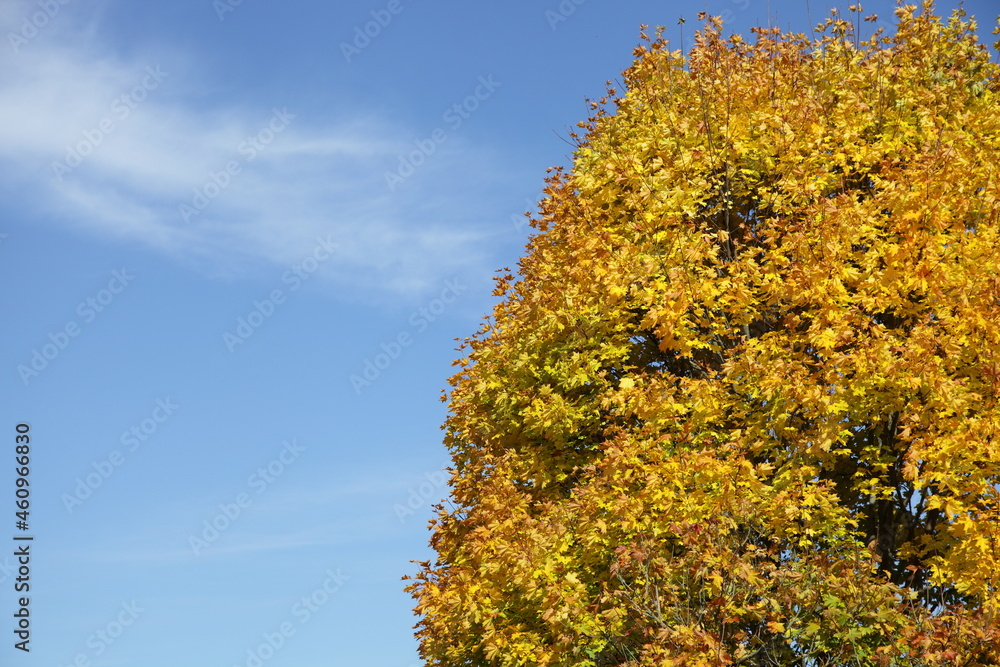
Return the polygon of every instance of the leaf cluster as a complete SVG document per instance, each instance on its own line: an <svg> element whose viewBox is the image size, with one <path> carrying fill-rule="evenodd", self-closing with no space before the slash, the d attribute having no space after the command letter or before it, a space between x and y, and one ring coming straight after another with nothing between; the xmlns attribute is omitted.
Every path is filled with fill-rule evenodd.
<svg viewBox="0 0 1000 667"><path fill-rule="evenodd" d="M833 15L811 37L758 28L754 43L722 35L721 21L707 16L688 55L671 49L658 30L637 49L620 97L613 88L582 127L571 171L553 170L518 274L498 277L494 318L466 342L450 392L446 442L452 453L451 510L441 509L430 541L437 552L406 588L417 600L422 657L434 666L894 665L1000 665L1000 117L1000 72L962 11L943 21L928 3L898 7L896 33L859 40L856 24Z"/></svg>

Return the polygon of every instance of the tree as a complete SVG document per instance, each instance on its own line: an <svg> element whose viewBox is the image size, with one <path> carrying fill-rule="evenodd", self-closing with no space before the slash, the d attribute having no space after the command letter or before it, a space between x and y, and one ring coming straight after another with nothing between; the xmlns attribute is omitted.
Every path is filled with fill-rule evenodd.
<svg viewBox="0 0 1000 667"><path fill-rule="evenodd" d="M853 21L833 15L810 37L757 28L754 43L723 35L720 19L707 17L688 56L669 50L660 30L644 40L624 78L625 92L593 103L569 172L553 169L518 276L500 272L494 318L466 342L452 386L445 440L453 456L451 503L432 523L436 562L425 562L406 588L415 598L422 658L434 666L506 665L1000 665L1000 110L1000 72L961 11L942 21L929 3L897 8L897 31L860 40L860 6Z"/></svg>

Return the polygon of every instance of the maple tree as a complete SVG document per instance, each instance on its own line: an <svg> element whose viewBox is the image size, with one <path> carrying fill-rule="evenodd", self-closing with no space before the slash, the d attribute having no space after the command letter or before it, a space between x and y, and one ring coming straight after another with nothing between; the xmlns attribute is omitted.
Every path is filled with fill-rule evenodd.
<svg viewBox="0 0 1000 667"><path fill-rule="evenodd" d="M451 505L432 522L436 562L425 562L406 588L415 597L421 655L428 665L1000 665L1000 371L1000 72L962 11L942 20L928 3L898 7L896 32L860 40L860 6L851 21L834 13L810 37L757 28L754 43L723 35L721 20L707 16L688 55L669 49L660 30L645 38L624 78L624 91L594 103L569 171L553 169L518 276L498 276L494 317L466 342L452 386L445 440L452 454Z"/></svg>

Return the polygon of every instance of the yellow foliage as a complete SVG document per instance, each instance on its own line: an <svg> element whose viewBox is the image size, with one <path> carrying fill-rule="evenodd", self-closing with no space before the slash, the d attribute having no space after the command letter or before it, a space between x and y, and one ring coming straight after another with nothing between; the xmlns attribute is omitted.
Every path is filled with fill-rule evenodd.
<svg viewBox="0 0 1000 667"><path fill-rule="evenodd" d="M446 440L454 459L450 508L440 513L430 542L438 554L406 588L416 599L422 655L428 665L906 665L1000 665L1000 112L1000 73L960 12L943 22L927 4L897 9L897 32L855 40L851 21L833 16L813 38L758 28L755 43L722 36L720 20L708 17L689 54L669 50L659 33L639 47L613 109L596 104L569 171L553 171L519 275L499 278L494 321L469 339L452 386Z"/></svg>

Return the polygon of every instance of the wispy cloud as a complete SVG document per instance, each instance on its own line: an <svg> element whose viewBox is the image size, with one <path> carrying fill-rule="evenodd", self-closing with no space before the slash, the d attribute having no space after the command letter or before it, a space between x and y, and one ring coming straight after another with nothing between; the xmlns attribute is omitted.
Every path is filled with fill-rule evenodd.
<svg viewBox="0 0 1000 667"><path fill-rule="evenodd" d="M62 554L65 558L90 563L154 563L169 564L196 563L208 560L224 560L240 554L299 550L314 547L326 547L358 544L387 538L397 534L396 526L390 521L388 512L385 521L375 523L368 517L345 511L342 520L271 532L263 532L241 526L234 526L200 553L194 554L186 538L180 539L181 533L166 530L162 522L143 530L134 538L122 537L113 550L100 545L76 545L73 549Z"/></svg>
<svg viewBox="0 0 1000 667"><path fill-rule="evenodd" d="M223 560L246 554L349 545L392 538L399 534L399 523L393 505L407 502L407 495L427 480L422 471L400 470L359 472L354 482L344 485L283 485L280 479L259 496L247 490L252 503L214 537L210 544L195 555L189 543L191 536L203 538L204 519L210 520L220 512L218 495L189 496L164 502L157 510L153 521L130 520L131 534L120 534L115 549L107 549L98 538L75 546L65 557L93 563L178 564ZM311 517L321 509L329 519L319 525L295 520L294 517ZM275 517L292 518L277 530L267 530L266 526L273 526ZM435 487L434 502L445 495L442 487ZM233 498L226 496L223 504L232 504Z"/></svg>
<svg viewBox="0 0 1000 667"><path fill-rule="evenodd" d="M322 236L333 235L342 253L325 274L336 283L358 289L415 292L437 284L441 277L481 263L486 234L465 224L478 198L466 164L477 161L457 139L440 148L409 192L390 192L383 177L420 131L402 128L359 109L356 117L331 124L302 109L288 108L277 98L272 106L235 102L225 108L205 106L197 91L213 88L212 72L191 66L198 54L145 52L125 58L102 46L114 40L101 33L100 20L81 17L86 8L70 3L17 53L6 43L0 59L0 173L7 182L17 184L24 209L93 233L138 241L183 260L203 264L214 274L252 271L267 263L285 264L296 261ZM12 2L0 14L0 29L9 34L38 6L32 3Z"/></svg>
<svg viewBox="0 0 1000 667"><path fill-rule="evenodd" d="M320 546L325 547L354 544L379 537L378 531L359 521L356 525L345 526L341 524L318 526L306 530L267 534L258 534L234 530L201 554L195 555L190 548L182 543L165 543L161 540L147 539L130 546L125 539L114 549L78 547L64 554L65 558L87 563L166 564L200 563L207 560L223 560L243 554L297 550Z"/></svg>

